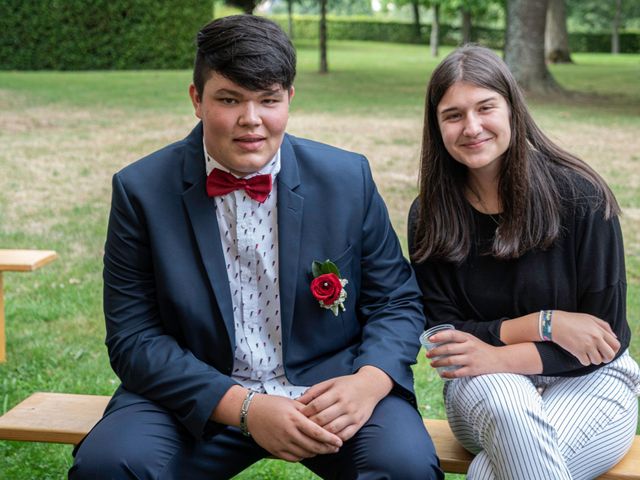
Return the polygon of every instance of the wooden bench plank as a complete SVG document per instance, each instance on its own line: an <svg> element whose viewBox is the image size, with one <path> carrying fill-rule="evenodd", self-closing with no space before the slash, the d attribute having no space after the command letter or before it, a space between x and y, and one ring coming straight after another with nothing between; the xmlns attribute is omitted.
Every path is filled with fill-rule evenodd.
<svg viewBox="0 0 640 480"><path fill-rule="evenodd" d="M620 462L606 473L597 478L599 480L636 480L640 478L640 436L636 435L634 442L631 448Z"/></svg>
<svg viewBox="0 0 640 480"><path fill-rule="evenodd" d="M8 440L78 444L101 417L110 397L105 396L37 392L0 417L0 440ZM434 442L443 470L449 473L466 473L473 456L457 442L446 420L425 419L424 422ZM640 480L640 436L636 436L633 446L622 461L601 477L597 480Z"/></svg>
<svg viewBox="0 0 640 480"><path fill-rule="evenodd" d="M37 392L32 395L17 405L0 418L0 439L8 440L78 444L101 417L110 397L105 396L52 393Z"/></svg>
<svg viewBox="0 0 640 480"><path fill-rule="evenodd" d="M446 420L429 419L425 419L424 423L434 443L443 470L450 473L466 473L470 463L474 457L473 455L463 448L455 438Z"/></svg>
<svg viewBox="0 0 640 480"><path fill-rule="evenodd" d="M33 271L55 260L57 257L56 251L44 250L29 250L7 249L0 249L0 271Z"/></svg>

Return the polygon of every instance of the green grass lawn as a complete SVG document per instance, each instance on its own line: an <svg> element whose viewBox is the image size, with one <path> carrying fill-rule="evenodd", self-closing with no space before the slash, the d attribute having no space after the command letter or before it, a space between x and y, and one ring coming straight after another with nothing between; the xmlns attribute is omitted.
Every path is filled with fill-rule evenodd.
<svg viewBox="0 0 640 480"><path fill-rule="evenodd" d="M61 257L54 263L32 274L5 273L8 362L0 366L0 414L35 391L111 394L117 384L106 354L101 306L101 261L110 197L110 177L116 170L149 152L186 135L195 122L187 93L190 71L135 71L127 72L0 72L0 229L0 247L55 249ZM317 75L317 47L311 43L298 44L299 70L290 123L290 131L367 154L402 243L406 244L406 211L415 194L424 94L429 74L440 59L430 58L428 47L358 42L330 43L330 75ZM640 359L640 146L640 55L575 54L573 65L552 66L553 74L566 89L574 93L546 100L533 98L531 104L537 122L560 144L586 159L610 182L624 209L622 221L626 245L629 288L628 314L633 332L632 354ZM71 460L69 446L0 442L0 479L63 479ZM440 382L421 359L417 366L416 385L421 412L426 416L444 418ZM278 461L263 461L237 477L242 479L315 478L303 468Z"/></svg>

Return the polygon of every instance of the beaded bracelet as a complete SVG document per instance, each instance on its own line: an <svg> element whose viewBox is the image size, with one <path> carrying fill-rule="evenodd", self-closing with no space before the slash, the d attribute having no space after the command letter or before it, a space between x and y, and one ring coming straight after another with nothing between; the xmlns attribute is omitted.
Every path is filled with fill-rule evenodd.
<svg viewBox="0 0 640 480"><path fill-rule="evenodd" d="M240 417L240 429L243 435L250 437L251 436L247 425L247 416L250 404L256 392L251 390L247 394L241 406Z"/></svg>
<svg viewBox="0 0 640 480"><path fill-rule="evenodd" d="M541 310L539 314L539 323L538 328L541 341L552 341L552 324L553 310Z"/></svg>

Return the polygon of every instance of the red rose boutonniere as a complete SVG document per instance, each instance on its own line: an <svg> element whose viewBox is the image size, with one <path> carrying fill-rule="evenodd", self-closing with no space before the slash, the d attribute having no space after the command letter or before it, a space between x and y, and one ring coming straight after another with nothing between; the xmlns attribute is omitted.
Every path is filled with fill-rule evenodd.
<svg viewBox="0 0 640 480"><path fill-rule="evenodd" d="M310 287L312 294L322 308L331 310L334 315L337 316L339 309L345 310L344 303L347 297L346 291L344 287L348 284L348 280L340 278L340 274L336 265L328 259L324 262L313 261L312 266L312 272L314 277Z"/></svg>

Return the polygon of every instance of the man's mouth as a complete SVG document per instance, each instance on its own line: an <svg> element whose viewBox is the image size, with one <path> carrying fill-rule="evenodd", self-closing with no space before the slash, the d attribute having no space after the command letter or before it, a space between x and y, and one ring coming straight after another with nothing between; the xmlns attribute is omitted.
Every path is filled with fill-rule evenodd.
<svg viewBox="0 0 640 480"><path fill-rule="evenodd" d="M234 141L239 147L243 149L252 151L260 149L263 145L267 138L259 135L243 135L243 136L235 138Z"/></svg>

